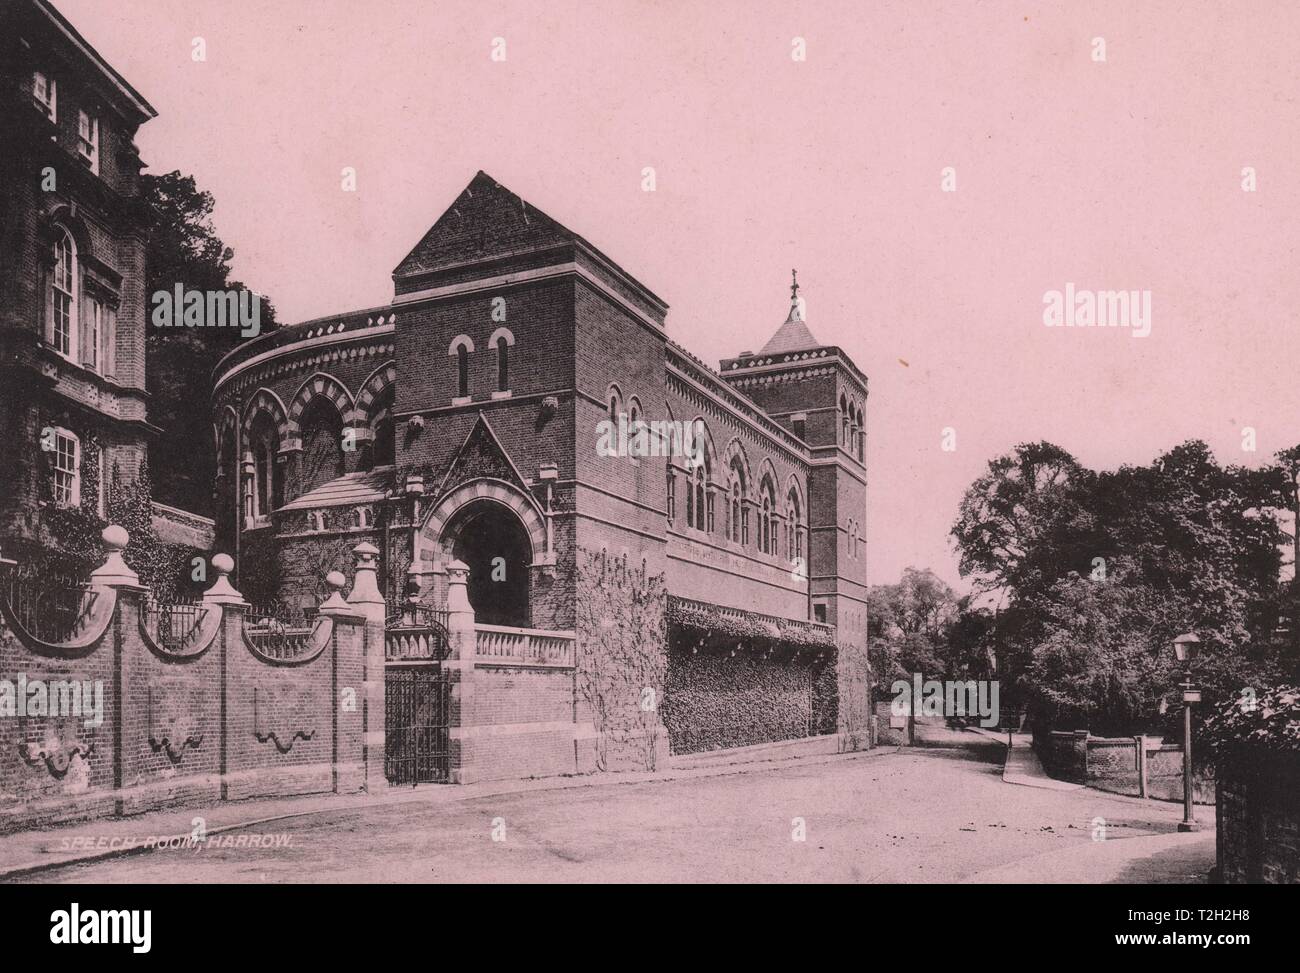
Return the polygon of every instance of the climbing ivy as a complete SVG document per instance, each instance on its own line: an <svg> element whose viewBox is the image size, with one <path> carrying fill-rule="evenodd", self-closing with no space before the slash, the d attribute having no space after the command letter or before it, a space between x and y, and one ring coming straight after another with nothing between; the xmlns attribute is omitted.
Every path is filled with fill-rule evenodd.
<svg viewBox="0 0 1300 973"><path fill-rule="evenodd" d="M627 557L612 557L603 552L583 550L578 552L577 575L578 685L591 711L597 735L597 768L609 769L612 744L619 758L646 770L655 770L657 749L665 733L659 715L667 674L665 607L666 597L663 574L651 575L644 565L630 566Z"/></svg>

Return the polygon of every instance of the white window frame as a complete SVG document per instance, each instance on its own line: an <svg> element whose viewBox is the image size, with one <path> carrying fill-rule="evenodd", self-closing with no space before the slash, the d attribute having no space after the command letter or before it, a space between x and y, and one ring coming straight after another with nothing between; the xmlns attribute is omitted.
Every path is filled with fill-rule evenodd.
<svg viewBox="0 0 1300 973"><path fill-rule="evenodd" d="M100 129L98 117L80 109L78 120L78 152L81 158L87 162L92 173L98 175L100 171Z"/></svg>
<svg viewBox="0 0 1300 973"><path fill-rule="evenodd" d="M76 243L66 228L59 226L60 236L54 245L54 265L51 272L50 287L51 340L55 351L70 361L76 361L79 348L78 313L78 272ZM61 317L59 307L60 298L67 301L66 317ZM63 332L64 342L60 340L60 321L67 322ZM66 264L66 275L62 274Z"/></svg>
<svg viewBox="0 0 1300 973"><path fill-rule="evenodd" d="M56 506L70 508L80 507L81 477L80 473L81 451L80 439L71 431L61 427L53 427L55 448L52 452L53 494ZM66 461L70 456L70 466Z"/></svg>
<svg viewBox="0 0 1300 973"><path fill-rule="evenodd" d="M52 122L57 122L57 80L40 71L34 71L32 93L34 102L43 108L48 119ZM45 89L42 95L40 88Z"/></svg>

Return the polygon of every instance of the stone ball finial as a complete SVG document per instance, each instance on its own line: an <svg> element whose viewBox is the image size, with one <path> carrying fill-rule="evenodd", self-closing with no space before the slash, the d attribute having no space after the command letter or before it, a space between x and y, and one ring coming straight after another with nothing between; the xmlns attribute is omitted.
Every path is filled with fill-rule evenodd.
<svg viewBox="0 0 1300 973"><path fill-rule="evenodd" d="M121 553L129 544L129 534L122 526L113 524L106 527L102 532L101 537L104 545L109 553Z"/></svg>
<svg viewBox="0 0 1300 973"><path fill-rule="evenodd" d="M340 591L346 586L346 578L342 572L336 570L328 573L325 578L326 586L336 592Z"/></svg>
<svg viewBox="0 0 1300 973"><path fill-rule="evenodd" d="M233 559L230 555L223 553L218 553L211 558L211 562L212 566L217 573L222 576L230 574L234 568L234 563Z"/></svg>

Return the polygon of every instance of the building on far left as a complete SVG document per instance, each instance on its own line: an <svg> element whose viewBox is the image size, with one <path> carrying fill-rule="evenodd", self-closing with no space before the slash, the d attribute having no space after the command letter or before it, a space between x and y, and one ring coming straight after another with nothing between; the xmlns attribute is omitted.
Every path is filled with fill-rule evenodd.
<svg viewBox="0 0 1300 973"><path fill-rule="evenodd" d="M6 0L0 6L0 284L0 435L5 459L0 465L0 541L5 555L86 556L76 549L79 538L96 538L95 522L106 520L114 490L128 491L137 481L156 431L147 414L145 329L147 213L141 194L142 159L134 140L140 126L156 116L153 106L49 3L42 0ZM154 505L145 514L165 535L201 546L211 529L203 519Z"/></svg>

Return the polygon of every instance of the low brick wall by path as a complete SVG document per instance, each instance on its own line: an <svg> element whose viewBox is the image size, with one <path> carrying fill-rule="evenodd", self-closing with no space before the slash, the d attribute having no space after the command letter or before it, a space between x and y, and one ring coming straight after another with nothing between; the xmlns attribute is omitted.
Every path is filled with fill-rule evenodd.
<svg viewBox="0 0 1300 973"><path fill-rule="evenodd" d="M893 703L890 699L874 703L875 739L878 746L905 746L912 745L914 741L914 724L911 716L895 717L892 710Z"/></svg>
<svg viewBox="0 0 1300 973"><path fill-rule="evenodd" d="M1087 783L1087 731L1035 731L1033 745L1046 772L1054 778L1075 783Z"/></svg>
<svg viewBox="0 0 1300 973"><path fill-rule="evenodd" d="M1041 731L1034 736L1034 747L1048 774L1057 779L1083 784L1112 793L1180 802L1183 798L1183 765L1182 746L1177 743L1165 743L1155 737L1131 737L1109 738L1091 736L1087 731ZM1213 767L1196 766L1193 782L1195 803L1210 805L1215 803L1215 784Z"/></svg>

